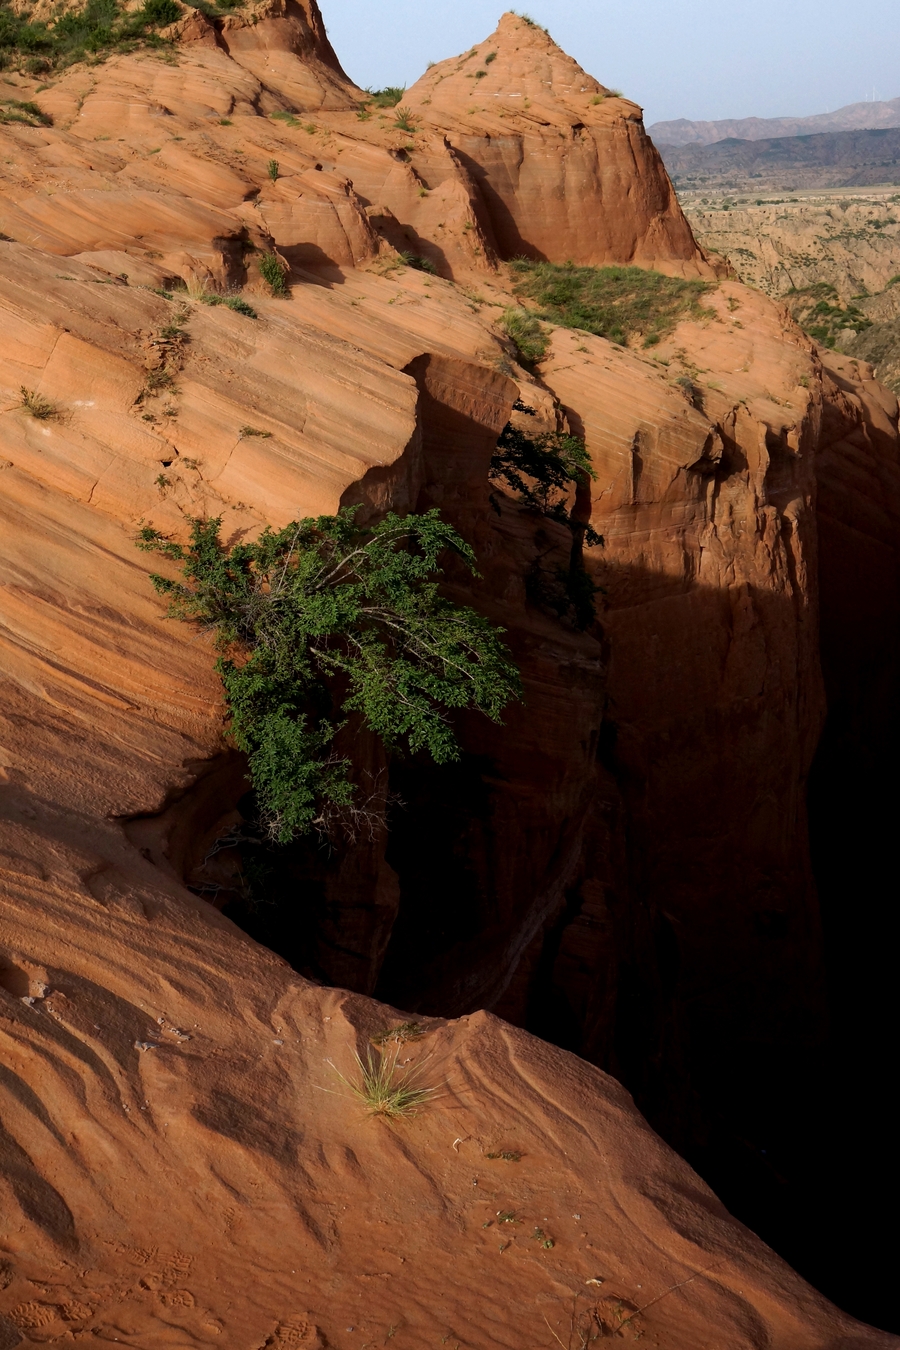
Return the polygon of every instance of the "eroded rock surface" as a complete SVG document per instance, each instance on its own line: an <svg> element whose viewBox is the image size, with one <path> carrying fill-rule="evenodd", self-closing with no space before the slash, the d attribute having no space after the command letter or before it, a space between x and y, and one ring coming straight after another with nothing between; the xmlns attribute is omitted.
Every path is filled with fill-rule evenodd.
<svg viewBox="0 0 900 1350"><path fill-rule="evenodd" d="M533 251L564 260L652 263L671 272L710 276L631 104L605 94L540 32L510 15L469 60L435 68L408 94L414 133L360 109L310 2L211 23L188 15L172 65L147 52L69 71L39 96L22 76L6 78L54 116L52 127L4 126L0 189L0 568L0 782L3 907L0 929L3 1204L0 1346L89 1338L92 1344L350 1347L380 1341L514 1347L631 1331L670 1347L860 1350L896 1342L838 1312L732 1218L602 1071L508 1024L532 1025L624 1076L671 1137L688 1137L710 1065L726 1052L738 1071L761 1040L803 1049L822 1040L820 932L805 831L805 782L823 719L815 501L820 461L828 466L831 518L841 517L841 481L854 481L853 522L880 496L876 546L891 549L898 409L860 365L832 369L771 302L728 280L652 353L557 329L539 373L523 369L495 319L513 299L503 261L528 223ZM292 970L202 899L216 844L238 820L244 768L223 740L223 711L208 640L164 618L132 539L142 519L179 533L187 515L221 514L228 538L348 503L371 511L439 506L477 548L483 582L448 574L448 587L506 626L526 690L502 729L466 720L458 769L389 764L366 742L359 760L393 774L408 808L353 856L295 868L302 925ZM532 409L534 425L583 434L599 475L580 508L607 540L588 560L604 591L599 624L581 633L538 604L528 578L566 558L571 536L488 485L490 453L516 403ZM339 1076L355 1077L353 1053L414 1012L426 1031L397 1052L420 1060L437 1095L414 1121L369 1121ZM257 267L267 250L291 267L288 297L271 297ZM470 85L499 106L467 117L468 65L489 73ZM241 286L258 318L204 302ZM402 266L397 249L422 253L442 276ZM533 106L500 116L513 82ZM538 210L539 183L558 185L556 207Z"/></svg>

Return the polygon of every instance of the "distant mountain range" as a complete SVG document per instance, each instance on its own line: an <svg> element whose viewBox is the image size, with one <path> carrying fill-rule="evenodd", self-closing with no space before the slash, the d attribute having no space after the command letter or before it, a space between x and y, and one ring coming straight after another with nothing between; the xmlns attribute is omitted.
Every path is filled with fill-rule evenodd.
<svg viewBox="0 0 900 1350"><path fill-rule="evenodd" d="M886 102L864 102L851 104L832 112L805 117L785 118L749 118L714 121L693 121L682 119L655 123L648 128L648 132L658 147L664 146L707 145L730 138L755 141L822 133L834 133L870 129L900 128L900 97Z"/></svg>
<svg viewBox="0 0 900 1350"><path fill-rule="evenodd" d="M761 139L724 139L712 144L664 145L659 146L665 165L677 187L683 190L724 188L745 191L751 188L811 188L858 187L900 183L900 125L892 128Z"/></svg>

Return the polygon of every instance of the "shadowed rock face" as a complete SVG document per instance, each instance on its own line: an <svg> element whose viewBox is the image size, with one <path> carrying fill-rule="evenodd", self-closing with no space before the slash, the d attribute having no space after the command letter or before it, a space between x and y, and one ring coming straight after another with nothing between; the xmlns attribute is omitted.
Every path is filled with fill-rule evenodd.
<svg viewBox="0 0 900 1350"><path fill-rule="evenodd" d="M766 1073L826 1045L822 937L807 842L806 781L813 761L826 798L836 763L866 763L881 723L861 708L893 706L895 590L880 585L895 559L897 406L863 366L823 359L768 299L727 280L651 355L558 329L538 373L520 367L494 319L512 299L500 226L514 216L546 255L707 272L629 104L609 98L542 34L506 15L475 87L557 80L544 104L496 117L519 147L495 160L487 112L464 146L457 121L464 66L415 94L413 132L358 115L312 4L215 21L188 16L174 66L138 54L65 75L39 96L54 126L0 129L0 381L0 1031L2 1055L0 1346L91 1334L93 1344L341 1347L400 1336L522 1349L545 1323L561 1339L633 1328L673 1348L854 1350L897 1343L838 1312L741 1226L647 1126L607 1069L621 1076L668 1138L694 1150L748 1121L750 1097L768 1121L776 1105ZM473 717L460 723L464 758L448 771L394 759L363 735L348 746L361 770L387 775L401 802L352 853L296 849L279 863L280 911L240 917L292 967L222 916L239 858L222 843L241 822L244 765L223 739L223 712L208 639L165 619L132 538L141 519L181 535L187 515L221 515L229 539L347 503L371 512L439 507L476 547L482 580L447 572L447 590L503 624L522 671L526 697L500 729ZM488 485L491 448L518 401L533 411L528 425L583 434L598 476L575 507L607 540L585 556L600 593L598 624L580 633L553 615L534 580L567 562L571 534ZM419 1014L427 1035L403 1046L439 1093L416 1120L368 1120L343 1085L370 1036ZM257 257L274 248L292 267L287 299L267 294ZM550 248L563 214L539 211L539 182L565 184L572 233ZM204 304L204 292L239 286L260 317ZM397 247L421 251L444 276L400 266ZM49 405L43 418L22 405L23 386ZM591 142L575 150L577 100ZM857 565L868 609L845 580Z"/></svg>

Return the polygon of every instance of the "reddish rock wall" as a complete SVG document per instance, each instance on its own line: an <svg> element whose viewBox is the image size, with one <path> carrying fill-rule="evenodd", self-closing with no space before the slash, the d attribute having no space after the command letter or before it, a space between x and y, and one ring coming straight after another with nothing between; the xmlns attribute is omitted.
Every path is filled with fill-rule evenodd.
<svg viewBox="0 0 900 1350"><path fill-rule="evenodd" d="M164 618L132 539L141 519L177 534L189 514L222 514L232 537L355 501L374 509L440 506L477 548L483 582L448 573L447 586L506 626L526 690L502 728L465 720L463 762L447 771L385 759L367 739L353 748L375 777L385 769L403 802L352 857L288 859L280 877L293 927L280 947L302 973L442 1017L490 1007L623 1074L672 1139L700 1139L727 1079L778 1049L797 1060L824 1041L821 935L806 839L805 787L825 711L819 652L832 708L849 707L854 745L878 734L860 700L892 687L894 590L863 606L894 563L897 411L860 368L830 366L767 300L728 281L653 354L558 329L538 374L522 369L494 320L512 298L498 256L526 247L560 261L653 263L670 271L709 276L631 103L606 94L542 33L510 15L470 57L435 68L409 94L416 132L359 113L311 2L210 25L191 17L174 66L140 54L65 73L44 93L16 75L16 97L41 99L52 127L0 126L0 324L2 789L5 1181L2 1338L59 1339L67 1329L152 1350L180 1336L197 1345L224 1334L274 1346L347 1344L347 1324L386 1336L405 1307L412 1345L433 1332L521 1347L549 1307L564 1337L582 1326L613 1331L603 1291L565 1327L554 1303L605 1283L636 1309L651 1288L668 1301L665 1318L640 1324L676 1350L766 1343L778 1350L889 1343L845 1320L738 1228L596 1071L491 1020L434 1029L436 1079L453 1101L424 1117L416 1142L352 1115L332 1076L388 1015L367 1001L315 989L182 886L227 888L240 859L215 845L239 819L241 761L224 753L222 709L208 645ZM519 397L545 426L584 435L598 473L588 506L607 544L588 558L602 592L597 626L580 633L541 603L539 581L568 559L569 533L488 487L490 449ZM551 1232L560 1249L511 1244L495 1224L497 1206ZM256 264L273 247L293 265L289 299L269 296ZM535 1171L482 1175L486 1154L514 1150L537 1162ZM240 286L259 313L255 320L203 300ZM399 265L398 248L432 258L441 277ZM488 1248L520 1264L484 1282ZM22 386L52 405L46 419L27 414ZM192 288L170 300L157 292L175 276Z"/></svg>

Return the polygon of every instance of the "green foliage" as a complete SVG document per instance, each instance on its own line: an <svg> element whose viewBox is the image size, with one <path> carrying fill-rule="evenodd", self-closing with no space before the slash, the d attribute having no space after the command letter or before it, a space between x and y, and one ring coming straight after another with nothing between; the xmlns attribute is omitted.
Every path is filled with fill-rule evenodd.
<svg viewBox="0 0 900 1350"><path fill-rule="evenodd" d="M509 308L503 313L498 321L499 325L516 346L519 357L524 362L531 362L539 360L546 354L548 342L538 318L533 314L523 309Z"/></svg>
<svg viewBox="0 0 900 1350"><path fill-rule="evenodd" d="M484 61L485 65L488 65L495 61L497 57L497 52L492 52L485 56Z"/></svg>
<svg viewBox="0 0 900 1350"><path fill-rule="evenodd" d="M274 120L278 120L283 122L287 125L295 128L301 126L300 122L293 113L286 110L278 110L269 115Z"/></svg>
<svg viewBox="0 0 900 1350"><path fill-rule="evenodd" d="M269 286L273 296L284 298L287 294L287 274L285 266L275 252L264 252L259 259L259 270L263 279Z"/></svg>
<svg viewBox="0 0 900 1350"><path fill-rule="evenodd" d="M279 162L274 159L270 159L267 164L267 172L269 177L272 181L276 181L279 176Z"/></svg>
<svg viewBox="0 0 900 1350"><path fill-rule="evenodd" d="M459 758L459 747L448 718L448 710L474 707L498 722L504 706L519 693L518 673L492 624L472 610L452 603L438 593L439 559L449 551L475 575L473 551L435 510L403 519L392 513L369 530L356 525L356 507L331 516L302 520L229 549L220 539L221 519L192 520L189 544L172 543L148 526L140 532L139 546L183 565L181 581L154 574L153 584L170 602L170 616L199 623L215 633L233 740L247 755L262 824L271 838L284 843L314 827L327 831L354 809L350 762L335 751L335 736L353 714L390 749L426 752L439 764Z"/></svg>
<svg viewBox="0 0 900 1350"><path fill-rule="evenodd" d="M258 314L249 303L239 296L235 295L222 296L208 293L202 297L203 303L212 306L224 306L249 318L258 319Z"/></svg>
<svg viewBox="0 0 900 1350"><path fill-rule="evenodd" d="M0 124L16 122L32 126L47 126L52 125L52 119L40 109L38 105L32 101L21 101L13 99L2 99L0 103Z"/></svg>
<svg viewBox="0 0 900 1350"><path fill-rule="evenodd" d="M375 91L366 89L370 97L370 102L375 106L381 108L389 108L394 107L400 103L406 90L406 86L400 87L391 86Z"/></svg>
<svg viewBox="0 0 900 1350"><path fill-rule="evenodd" d="M792 289L788 294L792 317L817 342L834 349L840 332L850 329L856 336L871 326L871 320L857 307L851 303L846 305L841 302L834 287L824 282L801 289Z"/></svg>
<svg viewBox="0 0 900 1350"><path fill-rule="evenodd" d="M180 17L181 12L174 0L146 0L141 12L143 21L147 25L158 28L167 26L177 21Z"/></svg>
<svg viewBox="0 0 900 1350"><path fill-rule="evenodd" d="M160 43L155 31L177 21L181 12L174 0L146 0L141 9L128 14L118 0L89 0L83 11L68 11L50 24L41 21L31 22L28 11L15 12L8 0L0 0L0 64L24 62L32 70L63 67L88 57L99 58L113 50L130 50L141 42Z"/></svg>
<svg viewBox="0 0 900 1350"><path fill-rule="evenodd" d="M535 561L526 580L530 598L580 630L587 628L596 618L594 598L597 591L583 565L583 546L596 547L603 545L603 539L587 521L578 518L571 502L573 490L585 487L596 477L583 440L565 433L542 433L531 435L511 422L504 428L491 461L489 479L495 487L515 493L526 507L567 526L573 536L566 568L546 568L539 556ZM517 402L515 410L533 415L532 410ZM492 494L491 503L500 510Z"/></svg>
<svg viewBox="0 0 900 1350"><path fill-rule="evenodd" d="M417 128L412 121L412 114L410 109L405 107L398 107L394 124L394 128L402 130L408 133L415 133Z"/></svg>
<svg viewBox="0 0 900 1350"><path fill-rule="evenodd" d="M244 0L220 0L216 3L210 3L210 0L184 0L189 6L196 9L210 19L221 17L241 6Z"/></svg>
<svg viewBox="0 0 900 1350"><path fill-rule="evenodd" d="M647 344L666 335L680 319L701 317L700 297L710 289L708 282L669 277L654 271L636 267L595 267L557 264L517 259L511 265L517 280L516 293L530 298L539 305L541 318L562 326L587 331L624 345L631 338L642 337Z"/></svg>
<svg viewBox="0 0 900 1350"><path fill-rule="evenodd" d="M432 274L437 276L437 268L434 263L430 260L405 249L398 254L399 258L405 265L417 270Z"/></svg>

